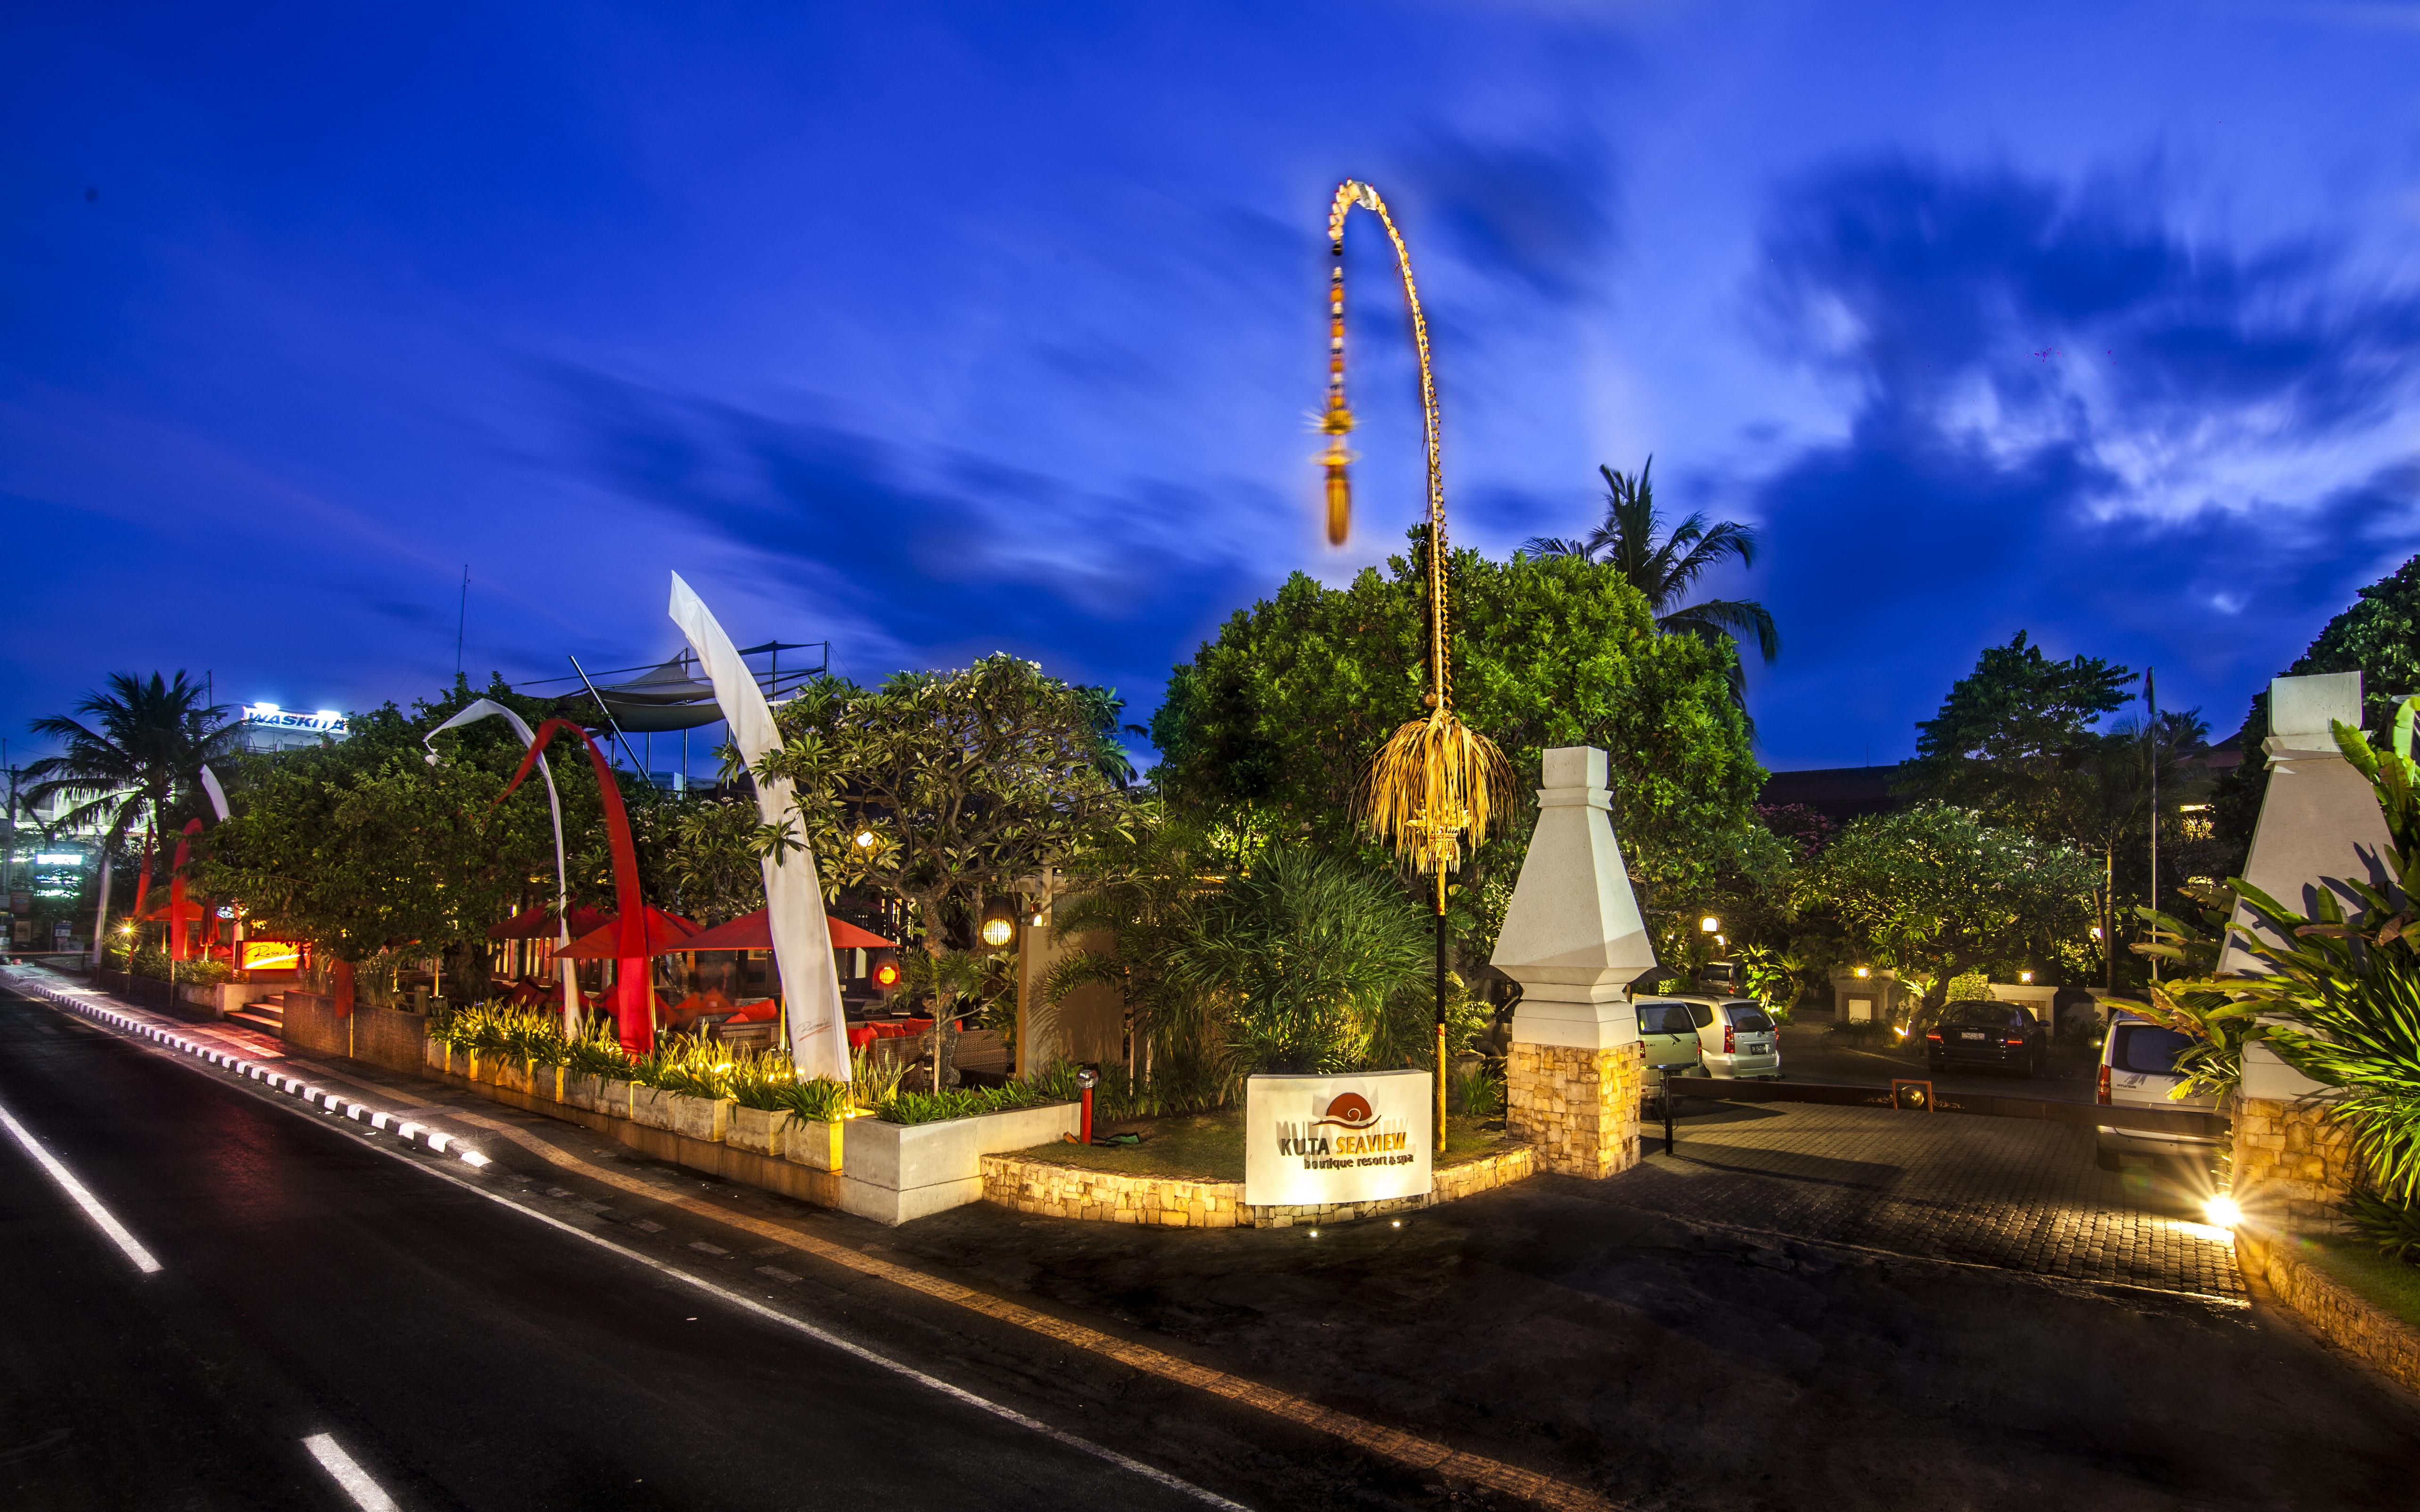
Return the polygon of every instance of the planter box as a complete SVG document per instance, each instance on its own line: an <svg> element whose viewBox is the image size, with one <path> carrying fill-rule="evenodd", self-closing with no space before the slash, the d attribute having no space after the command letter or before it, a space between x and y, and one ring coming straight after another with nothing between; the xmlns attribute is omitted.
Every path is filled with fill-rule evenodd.
<svg viewBox="0 0 2420 1512"><path fill-rule="evenodd" d="M723 1142L727 1132L730 1113L737 1104L729 1099L707 1099L684 1094L669 1093L674 1131L688 1137L711 1142Z"/></svg>
<svg viewBox="0 0 2420 1512"><path fill-rule="evenodd" d="M634 1100L634 1084L622 1080L603 1079L599 1082L595 1111L613 1117L627 1119L631 1118Z"/></svg>
<svg viewBox="0 0 2420 1512"><path fill-rule="evenodd" d="M784 1129L783 1157L791 1163L820 1170L838 1172L844 1169L844 1132L849 1123L864 1120L844 1119L830 1122L802 1119L793 1117Z"/></svg>
<svg viewBox="0 0 2420 1512"><path fill-rule="evenodd" d="M872 1119L854 1119L844 1123L843 1210L892 1226L983 1199L982 1156L1046 1145L1078 1130L1080 1112L1075 1103L1054 1104L919 1125L901 1125Z"/></svg>
<svg viewBox="0 0 2420 1512"><path fill-rule="evenodd" d="M783 1154L786 1124L795 1119L787 1109L763 1110L734 1104L731 1108L724 1138L733 1147L778 1158Z"/></svg>
<svg viewBox="0 0 2420 1512"><path fill-rule="evenodd" d="M676 1132L675 1103L679 1094L633 1083L628 1085L628 1110L627 1116L643 1126Z"/></svg>
<svg viewBox="0 0 2420 1512"><path fill-rule="evenodd" d="M566 1072L563 1080L564 1102L571 1106L592 1112L606 1111L602 1099L604 1081L594 1073L571 1074Z"/></svg>

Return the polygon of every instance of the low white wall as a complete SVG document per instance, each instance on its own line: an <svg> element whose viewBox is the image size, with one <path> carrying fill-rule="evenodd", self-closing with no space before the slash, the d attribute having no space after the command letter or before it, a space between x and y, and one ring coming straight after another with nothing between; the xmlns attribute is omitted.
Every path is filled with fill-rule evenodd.
<svg viewBox="0 0 2420 1512"><path fill-rule="evenodd" d="M872 1119L852 1119L843 1126L843 1209L892 1226L983 1198L981 1157L1046 1145L1078 1131L1080 1113L1076 1103L1054 1104L917 1125L901 1125Z"/></svg>

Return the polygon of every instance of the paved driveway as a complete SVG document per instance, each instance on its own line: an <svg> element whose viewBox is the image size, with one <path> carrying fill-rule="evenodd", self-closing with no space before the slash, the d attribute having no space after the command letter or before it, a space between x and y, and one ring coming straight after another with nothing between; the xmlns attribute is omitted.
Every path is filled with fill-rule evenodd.
<svg viewBox="0 0 2420 1512"><path fill-rule="evenodd" d="M887 1242L941 1271L1171 1341L1315 1400L1598 1489L1636 1512L2101 1508L2329 1508L2407 1504L2420 1405L2242 1297L2222 1238L2191 1225L2186 1195L2128 1185L2094 1168L2088 1130L1959 1115L1704 1103L1684 1121L1679 1150L1603 1182L1546 1176L1406 1219L1326 1229L1185 1231L1047 1220L978 1205L893 1230Z"/></svg>
<svg viewBox="0 0 2420 1512"><path fill-rule="evenodd" d="M1674 1154L1663 1155L1659 1131L1640 1172L1604 1188L1606 1198L1694 1220L2051 1275L2240 1297L2244 1291L2226 1234L2199 1222L2203 1192L2133 1169L2122 1177L2096 1168L2091 1128L2023 1119L1792 1103L1745 1104L1683 1100Z"/></svg>

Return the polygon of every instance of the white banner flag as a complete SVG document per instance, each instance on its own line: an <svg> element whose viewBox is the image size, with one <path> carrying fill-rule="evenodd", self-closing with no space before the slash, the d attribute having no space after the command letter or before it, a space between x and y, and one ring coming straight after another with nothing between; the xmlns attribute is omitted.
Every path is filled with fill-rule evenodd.
<svg viewBox="0 0 2420 1512"><path fill-rule="evenodd" d="M794 1066L801 1078L823 1076L846 1082L850 1073L839 979L812 851L802 848L762 861L770 933L783 998ZM670 612L697 656L726 720L741 760L750 766L780 743L769 704L723 628L676 572L672 578ZM759 816L768 823L796 825L791 812L793 788L788 779L755 780Z"/></svg>

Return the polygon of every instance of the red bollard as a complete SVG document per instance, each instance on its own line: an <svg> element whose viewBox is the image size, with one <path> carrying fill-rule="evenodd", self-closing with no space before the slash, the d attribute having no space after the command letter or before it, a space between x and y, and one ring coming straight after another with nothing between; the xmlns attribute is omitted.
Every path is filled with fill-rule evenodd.
<svg viewBox="0 0 2420 1512"><path fill-rule="evenodd" d="M1080 1143L1089 1147L1093 1141L1094 1089L1099 1078L1096 1071L1088 1066L1078 1070L1078 1080L1080 1090Z"/></svg>

